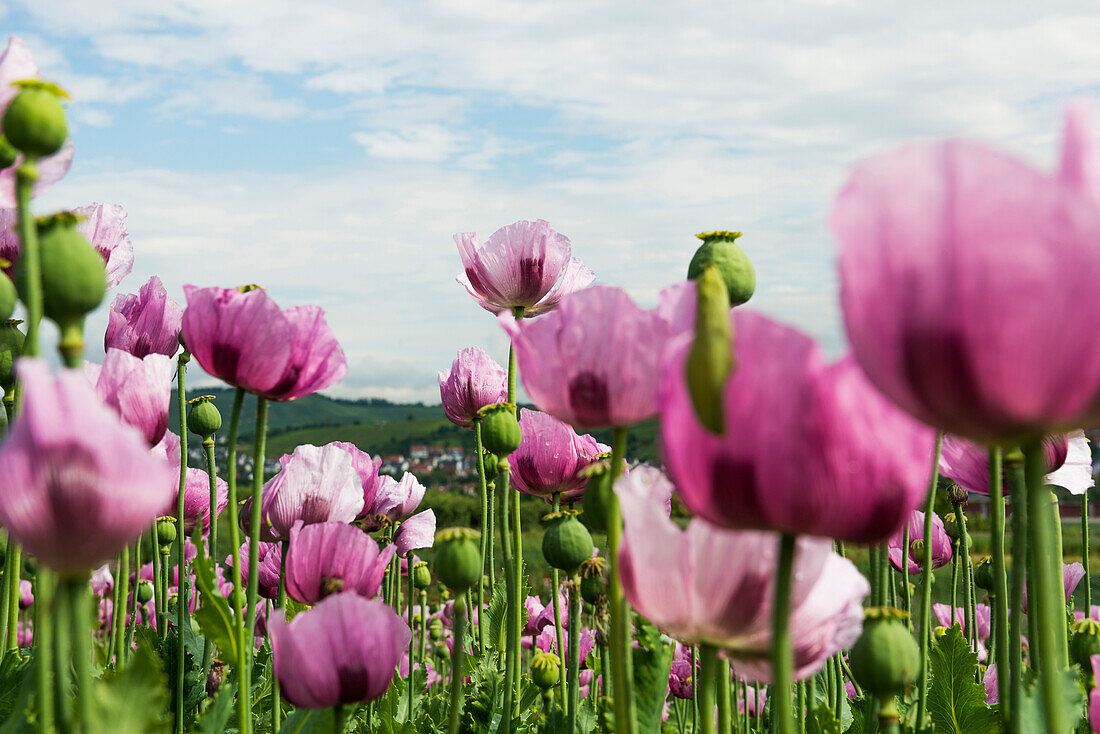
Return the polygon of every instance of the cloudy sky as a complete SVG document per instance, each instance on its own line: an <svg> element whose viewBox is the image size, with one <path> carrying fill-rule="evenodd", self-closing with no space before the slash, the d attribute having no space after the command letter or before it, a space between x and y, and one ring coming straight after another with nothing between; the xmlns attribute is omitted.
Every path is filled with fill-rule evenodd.
<svg viewBox="0 0 1100 734"><path fill-rule="evenodd" d="M624 286L643 305L654 306L658 289L684 275L699 230L737 229L760 280L753 305L812 332L834 353L842 349L831 238L826 223L831 200L854 160L915 137L963 135L996 142L1043 166L1052 165L1063 102L1100 89L1100 9L1091 2L1061 2L1056 12L1039 3L788 0L767 3L544 0L425 1L301 0L0 0L0 28L29 42L45 75L68 89L76 157L71 174L36 204L41 211L98 201L124 204L136 253L135 271L119 288L134 291L153 273L182 301L181 285L264 284L282 306L311 302L323 306L348 355L350 375L333 394L438 401L435 376L464 345L480 344L505 359L505 335L453 279L461 267L451 234L471 230L483 236L517 219L545 218L567 237L601 282Z"/></svg>

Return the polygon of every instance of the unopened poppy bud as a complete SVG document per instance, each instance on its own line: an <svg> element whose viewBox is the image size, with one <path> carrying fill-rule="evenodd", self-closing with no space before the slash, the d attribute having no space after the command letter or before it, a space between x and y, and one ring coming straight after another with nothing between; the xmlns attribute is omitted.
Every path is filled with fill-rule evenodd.
<svg viewBox="0 0 1100 734"><path fill-rule="evenodd" d="M14 376L13 367L14 361L22 355L25 336L18 326L23 321L11 319L0 322L0 385L9 396L14 384Z"/></svg>
<svg viewBox="0 0 1100 734"><path fill-rule="evenodd" d="M214 403L214 395L203 395L189 401L189 407L187 417L187 426L190 432L200 437L205 441L211 440L214 433L220 429L222 421L220 413Z"/></svg>
<svg viewBox="0 0 1100 734"><path fill-rule="evenodd" d="M966 506L968 499L968 494L966 490L956 483L953 482L947 486L946 494L949 501L953 506Z"/></svg>
<svg viewBox="0 0 1100 734"><path fill-rule="evenodd" d="M18 297L15 285L5 273L0 272L0 320L6 320L13 314Z"/></svg>
<svg viewBox="0 0 1100 734"><path fill-rule="evenodd" d="M487 483L494 480L498 473L499 459L495 454L483 448L484 466L484 475Z"/></svg>
<svg viewBox="0 0 1100 734"><path fill-rule="evenodd" d="M1091 671L1091 656L1100 655L1100 622L1091 618L1084 618L1073 623L1070 628L1072 635L1069 647L1070 657L1086 671Z"/></svg>
<svg viewBox="0 0 1100 734"><path fill-rule="evenodd" d="M687 278L695 281L703 271L706 264L714 264L724 283L728 298L729 305L734 306L747 302L752 296L755 290L756 281L754 268L746 253L735 241L741 236L741 232L716 231L700 233L695 236L704 242L696 251L689 265Z"/></svg>
<svg viewBox="0 0 1100 734"><path fill-rule="evenodd" d="M444 636L444 628L442 622L439 618L433 618L429 624L429 631L430 637L433 642L439 642L443 640Z"/></svg>
<svg viewBox="0 0 1100 734"><path fill-rule="evenodd" d="M52 216L39 219L37 223L39 240L43 314L57 324L61 333L59 347L69 366L79 364L83 351L83 330L85 315L99 306L105 295L107 286L104 262L100 255L76 227L81 218L67 211ZM27 258L20 258L16 267L16 283L21 294L28 293L25 268Z"/></svg>
<svg viewBox="0 0 1100 734"><path fill-rule="evenodd" d="M983 557L977 563L974 570L974 576L975 584L981 589L987 591L992 591L994 587L992 570L990 557Z"/></svg>
<svg viewBox="0 0 1100 734"><path fill-rule="evenodd" d="M147 581L141 581L137 586L135 591L138 603L145 604L153 598L153 589L152 584Z"/></svg>
<svg viewBox="0 0 1100 734"><path fill-rule="evenodd" d="M607 532L607 516L611 499L610 465L603 467L598 463L587 468L591 477L583 498L583 509L582 520L590 529L602 532Z"/></svg>
<svg viewBox="0 0 1100 734"><path fill-rule="evenodd" d="M431 575L426 562L419 561L415 563L413 567L413 579L414 587L418 589L427 589L431 584Z"/></svg>
<svg viewBox="0 0 1100 734"><path fill-rule="evenodd" d="M956 542L960 537L960 528L954 513L948 513L942 518L943 520L944 529L949 538Z"/></svg>
<svg viewBox="0 0 1100 734"><path fill-rule="evenodd" d="M4 135L12 146L32 158L47 156L57 152L63 145L68 136L65 112L61 102L67 95L63 90L53 84L36 80L25 80L16 83L21 89L8 106L3 118L2 126Z"/></svg>
<svg viewBox="0 0 1100 734"><path fill-rule="evenodd" d="M588 530L578 519L579 511L573 510L564 510L546 515L543 519L548 526L542 538L542 553L549 565L564 572L571 577L584 561L591 558L594 545L591 535Z"/></svg>
<svg viewBox="0 0 1100 734"><path fill-rule="evenodd" d="M686 382L696 414L703 425L715 434L724 433L723 398L726 384L734 368L729 320L729 299L719 271L713 264L707 263L696 281L697 304L694 328L694 338L686 359Z"/></svg>
<svg viewBox="0 0 1100 734"><path fill-rule="evenodd" d="M0 169L5 169L10 167L17 162L19 153L7 140L4 136L0 135Z"/></svg>
<svg viewBox="0 0 1100 734"><path fill-rule="evenodd" d="M448 528L438 532L435 537L435 552L434 566L435 574L446 587L456 593L461 593L475 585L482 574L480 550L477 542L481 534L469 528Z"/></svg>
<svg viewBox="0 0 1100 734"><path fill-rule="evenodd" d="M862 688L878 698L891 697L904 694L915 682L919 671L921 655L917 643L904 621L909 616L899 610L884 607L866 609L863 632L850 652L849 661L853 676Z"/></svg>
<svg viewBox="0 0 1100 734"><path fill-rule="evenodd" d="M519 448L521 441L521 430L516 415L515 406L504 403L499 403L480 409L483 444L486 449L499 457L505 457Z"/></svg>
<svg viewBox="0 0 1100 734"><path fill-rule="evenodd" d="M557 655L539 650L533 657L531 663L531 673L534 683L541 689L546 691L559 683L561 661Z"/></svg>
<svg viewBox="0 0 1100 734"><path fill-rule="evenodd" d="M583 600L594 605L600 597L606 595L606 587L603 576L605 561L602 557L596 556L586 559L580 566L581 583L579 588Z"/></svg>
<svg viewBox="0 0 1100 734"><path fill-rule="evenodd" d="M157 535L159 544L164 547L169 546L176 541L177 533L176 525L173 520L166 518L161 518L157 524Z"/></svg>

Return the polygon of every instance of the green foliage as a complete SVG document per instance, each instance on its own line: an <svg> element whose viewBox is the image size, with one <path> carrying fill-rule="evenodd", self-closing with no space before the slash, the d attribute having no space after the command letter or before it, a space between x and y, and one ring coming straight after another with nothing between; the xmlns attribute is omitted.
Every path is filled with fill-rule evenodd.
<svg viewBox="0 0 1100 734"><path fill-rule="evenodd" d="M13 684L11 688L4 688L3 693L5 700L9 694L13 697L4 719L4 725L0 729L0 734L20 734L37 730L34 724L37 720L36 702L34 696L35 690L34 659L33 654L25 666L17 666L13 656L8 656L3 669L4 673L3 683L6 685L9 681L8 675L13 674L18 667L22 667L19 684L14 686L14 678L10 679Z"/></svg>
<svg viewBox="0 0 1100 734"><path fill-rule="evenodd" d="M1072 667L1062 672L1063 682L1058 688L1061 695L1055 704L1062 708L1063 720L1070 722L1075 728L1081 718L1086 696L1080 685L1076 668ZM1046 731L1045 714L1045 707L1039 684L1034 684L1025 690L1021 700L1020 714L1023 732L1037 732Z"/></svg>
<svg viewBox="0 0 1100 734"><path fill-rule="evenodd" d="M331 734L335 727L334 710L331 708L319 710L309 710L303 709L295 711L285 720L279 730L279 734Z"/></svg>
<svg viewBox="0 0 1100 734"><path fill-rule="evenodd" d="M977 655L971 651L958 626L953 626L937 643L931 654L931 666L932 682L928 698L929 714L938 734L995 734L1001 730L998 718L992 709L985 704L985 692L983 686L976 682L977 666Z"/></svg>
<svg viewBox="0 0 1100 734"><path fill-rule="evenodd" d="M193 732L195 734L223 734L230 717L234 709L235 685L223 684L214 699L206 709L199 717Z"/></svg>
<svg viewBox="0 0 1100 734"><path fill-rule="evenodd" d="M639 622L636 638L639 646L633 649L634 699L639 731L655 731L660 728L662 713L668 687L669 675L673 654L672 645L662 639L658 630L652 625L643 623Z"/></svg>
<svg viewBox="0 0 1100 734"><path fill-rule="evenodd" d="M487 626L487 639L490 647L496 647L501 638L502 630L506 616L507 598L505 581L501 580L494 585L493 592L489 605L485 612L484 620Z"/></svg>
<svg viewBox="0 0 1100 734"><path fill-rule="evenodd" d="M156 654L147 642L140 645L122 670L108 673L94 684L94 694L88 731L118 734L156 734L169 731L169 723L166 716L169 700L165 677L158 664Z"/></svg>
<svg viewBox="0 0 1100 734"><path fill-rule="evenodd" d="M200 599L200 604L194 615L205 637L213 641L218 646L220 659L229 665L236 666L239 658L239 646L232 614L227 600L219 592L216 584L212 560L206 557L205 548L201 542L196 544L197 556L193 562L193 566Z"/></svg>
<svg viewBox="0 0 1100 734"><path fill-rule="evenodd" d="M28 671L32 669L30 659L23 659L13 655L5 655L2 666L0 666L0 721L5 721L16 711L23 711L17 705L20 696L23 683L27 678Z"/></svg>
<svg viewBox="0 0 1100 734"><path fill-rule="evenodd" d="M834 712L827 705L821 704L817 704L812 710L811 714L807 717L806 726L807 734L841 734L841 723Z"/></svg>

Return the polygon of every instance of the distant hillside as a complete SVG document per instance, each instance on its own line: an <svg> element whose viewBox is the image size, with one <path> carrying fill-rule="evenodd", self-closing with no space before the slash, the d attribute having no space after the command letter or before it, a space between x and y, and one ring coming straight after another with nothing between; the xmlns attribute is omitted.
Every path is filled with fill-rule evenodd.
<svg viewBox="0 0 1100 734"><path fill-rule="evenodd" d="M473 432L453 425L445 418L441 405L391 403L383 399L342 400L314 394L291 402L269 403L267 455L273 458L291 452L295 446L306 443L321 445L336 440L347 441L372 454L404 454L411 445L459 445L472 452L474 446ZM654 462L658 456L656 420L650 420L632 428L628 434L627 455L632 459ZM204 394L213 395L223 418L222 436L227 432L234 394L231 388L189 391L188 399ZM255 420L255 397L246 394L242 411L239 436L242 445L252 440ZM610 446L611 430L594 431L596 439ZM175 432L177 423L174 395L169 424Z"/></svg>

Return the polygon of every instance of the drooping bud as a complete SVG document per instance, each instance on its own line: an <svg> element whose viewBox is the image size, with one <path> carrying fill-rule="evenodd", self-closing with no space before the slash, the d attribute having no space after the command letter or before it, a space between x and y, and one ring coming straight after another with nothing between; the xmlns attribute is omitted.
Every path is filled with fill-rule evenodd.
<svg viewBox="0 0 1100 734"><path fill-rule="evenodd" d="M18 326L23 321L12 319L0 322L0 385L9 397L14 384L13 362L22 355L25 336Z"/></svg>
<svg viewBox="0 0 1100 734"><path fill-rule="evenodd" d="M697 306L694 328L694 338L686 360L686 381L696 414L703 425L716 434L724 433L723 398L726 384L734 368L729 319L729 299L719 271L713 264L707 263L696 281Z"/></svg>
<svg viewBox="0 0 1100 734"><path fill-rule="evenodd" d="M956 517L955 513L948 513L942 517L945 532L951 540L956 541L960 538L961 533L959 524Z"/></svg>
<svg viewBox="0 0 1100 734"><path fill-rule="evenodd" d="M11 145L31 158L49 156L60 150L68 136L65 112L61 100L68 96L62 89L53 84L36 80L25 80L14 83L22 88L7 107L2 124L4 136Z"/></svg>
<svg viewBox="0 0 1100 734"><path fill-rule="evenodd" d="M611 487L610 466L609 462L600 461L592 464L581 471L580 476L588 475L590 479L583 498L583 507L582 522L591 529L601 532L606 532L608 511L611 503Z"/></svg>
<svg viewBox="0 0 1100 734"><path fill-rule="evenodd" d="M533 682L543 691L550 689L557 685L559 681L561 662L559 657L553 653L538 650L531 660L531 673Z"/></svg>
<svg viewBox="0 0 1100 734"><path fill-rule="evenodd" d="M743 304L751 298L755 290L756 280L754 268L746 253L735 241L741 236L741 232L716 231L700 233L695 236L704 242L696 251L689 265L687 278L691 280L697 279L707 264L713 264L717 269L724 283L728 296L728 301L731 306Z"/></svg>
<svg viewBox="0 0 1100 734"><path fill-rule="evenodd" d="M482 577L480 549L477 542L481 534L469 528L448 528L438 532L435 537L435 548L434 569L436 577L449 589L457 593L461 593L473 586Z"/></svg>
<svg viewBox="0 0 1100 734"><path fill-rule="evenodd" d="M517 419L515 406L504 403L498 403L483 408L478 412L481 417L481 427L483 444L486 449L499 457L506 457L520 447L521 439L521 430Z"/></svg>
<svg viewBox="0 0 1100 734"><path fill-rule="evenodd" d="M1100 655L1100 621L1090 618L1084 618L1073 623L1070 628L1072 635L1069 647L1070 656L1084 671L1091 672L1091 656Z"/></svg>
<svg viewBox="0 0 1100 734"><path fill-rule="evenodd" d="M579 510L564 510L544 516L543 521L548 525L542 540L542 552L549 566L563 571L570 577L576 572L582 563L591 558L594 545L588 529L578 520Z"/></svg>
<svg viewBox="0 0 1100 734"><path fill-rule="evenodd" d="M214 433L220 429L222 421L220 413L214 403L214 395L203 395L190 400L187 418L187 426L189 431L203 439L204 443L212 438Z"/></svg>
<svg viewBox="0 0 1100 734"><path fill-rule="evenodd" d="M101 256L76 227L81 218L68 211L37 220L39 240L43 314L57 324L61 333L59 347L69 366L79 365L83 354L83 329L85 316L100 304L106 292L107 285L104 263ZM21 257L16 264L16 284L21 294L27 295L26 257Z"/></svg>
<svg viewBox="0 0 1100 734"><path fill-rule="evenodd" d="M880 699L903 695L916 681L920 666L920 651L916 641L904 621L908 615L897 609L878 607L865 610L865 620L862 634L850 652L849 661L853 676L862 688Z"/></svg>
<svg viewBox="0 0 1100 734"><path fill-rule="evenodd" d="M427 589L431 584L431 575L426 562L420 561L413 564L413 579L414 587L418 589Z"/></svg>
<svg viewBox="0 0 1100 734"><path fill-rule="evenodd" d="M953 506L966 506L968 499L968 492L957 483L952 482L947 486L946 494L949 501Z"/></svg>

